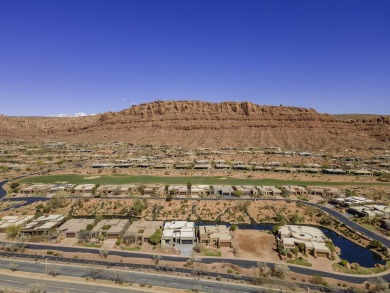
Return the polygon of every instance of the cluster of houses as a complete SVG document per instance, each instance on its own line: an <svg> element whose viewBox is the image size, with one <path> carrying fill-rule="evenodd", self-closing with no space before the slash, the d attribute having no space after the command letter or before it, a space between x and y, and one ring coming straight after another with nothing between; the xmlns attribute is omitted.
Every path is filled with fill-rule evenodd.
<svg viewBox="0 0 390 293"><path fill-rule="evenodd" d="M54 142L46 143L40 146L32 146L16 140L0 143L0 154L1 162L0 166L12 170L23 170L27 168L45 166L49 167L64 163L73 163L96 162L88 165L93 168L145 168L166 169L170 168L203 170L212 169L221 169L244 170L283 172L293 173L300 172L365 176L379 175L384 172L390 172L390 155L386 152L367 157L359 157L355 150L346 150L342 153L333 155L323 150L314 153L303 150L285 150L278 146L262 147L258 146L248 147L236 147L226 146L218 148L199 148L189 149L167 145L156 146L150 145L136 145L129 143L117 142L91 145L87 144L70 144L62 142ZM268 158L275 156L275 158L286 157L301 157L318 158L317 161L321 160L323 165L310 163L304 164L282 164L278 162L268 162L260 159L262 155ZM252 162L257 156L260 162Z"/></svg>
<svg viewBox="0 0 390 293"><path fill-rule="evenodd" d="M290 195L300 196L309 195L319 195L325 198L332 198L344 195L343 190L332 187L327 187L313 186L308 188L301 186L283 186L279 187L269 186L237 185L214 185L194 184L190 186L182 184L165 185L161 184L138 184L106 185L84 184L77 185L69 184L34 184L20 187L17 193L22 196L29 195L51 196L59 192L64 192L70 195L77 196L93 196L97 197L138 195L146 197L163 197L169 195L177 197L191 197L195 198L209 196L227 196L225 197L233 196L256 197Z"/></svg>
<svg viewBox="0 0 390 293"><path fill-rule="evenodd" d="M152 160L144 158L140 159L137 158L132 160L123 160L113 163L98 163L90 164L91 168L99 169L106 168L143 168L166 169L182 169L205 170L213 169L253 171L267 171L272 172L295 173L327 174L340 175L370 176L379 175L387 171L379 172L363 168L358 169L344 168L322 168L322 165L310 163L311 164L295 165L290 167L284 166L278 162L266 162L262 163L254 162L235 161L229 162L225 160L221 159L213 161L202 159L191 161L184 161L186 160L176 161L170 159L159 161Z"/></svg>
<svg viewBox="0 0 390 293"><path fill-rule="evenodd" d="M279 228L278 233L278 241L282 244L284 249L293 249L298 246L303 244L306 252L309 253L315 257L324 257L331 258L331 252L326 243L329 240L320 229L314 227L306 226L290 225L286 225Z"/></svg>
<svg viewBox="0 0 390 293"><path fill-rule="evenodd" d="M52 234L56 237L60 236L64 238L74 238L78 239L80 233L87 231L89 239L115 239L122 238L124 243L128 244L144 242L149 242L151 236L159 229L162 230L161 247L171 247L185 244L194 246L197 242L207 245L219 248L224 247L231 247L232 236L228 227L224 225L201 225L196 227L194 222L184 221L135 221L131 223L129 219L104 219L98 222L94 219L76 218L65 221L65 217L61 215L49 215L39 217L34 220L34 216L5 216L0 221L0 233L6 233L7 227L14 226L20 226L22 234L26 236L41 235L47 235Z"/></svg>
<svg viewBox="0 0 390 293"><path fill-rule="evenodd" d="M384 204L380 203L376 203L374 200L368 199L362 196L351 196L349 197L339 197L331 199L330 202L331 203L342 208L346 208L348 213L360 217L366 217L369 221L376 219L381 219L384 224L388 219L390 222L390 207ZM390 225L388 229L390 231Z"/></svg>

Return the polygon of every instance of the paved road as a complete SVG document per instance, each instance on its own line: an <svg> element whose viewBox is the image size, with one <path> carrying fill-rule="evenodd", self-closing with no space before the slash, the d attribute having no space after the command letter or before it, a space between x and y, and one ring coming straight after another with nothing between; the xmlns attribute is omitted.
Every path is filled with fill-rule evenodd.
<svg viewBox="0 0 390 293"><path fill-rule="evenodd" d="M66 258L45 255L48 250L54 250L62 252L81 253L86 253L99 254L99 250L94 248L72 247L63 247L54 245L34 244L29 243L26 248L42 251L39 255L49 259L73 263L91 263L91 261L82 259ZM292 272L310 276L318 275L356 284L362 283L368 279L366 276L337 274L332 272L326 272L306 267L300 266L287 265ZM204 264L221 263L230 263L243 268L252 268L257 266L258 261L236 259L216 258L199 258L197 261ZM110 251L109 254L125 258L135 258L148 259L152 263L153 258L152 254L123 251ZM101 264L120 267L121 266L130 266L139 268L154 269L157 267L153 265L124 264L119 262L112 262L102 261ZM187 259L186 257L162 255L161 258L162 261L182 262ZM17 254L12 254L5 252L0 252L0 256L7 256L14 255L18 257L29 257L33 259L37 259L36 255ZM185 273L192 273L192 270L184 268L176 269L176 270ZM380 276L390 282L390 271L386 274ZM274 267L275 263L269 262L261 262L272 268ZM227 279L233 276L226 275ZM212 275L212 273L208 273L208 275Z"/></svg>
<svg viewBox="0 0 390 293"><path fill-rule="evenodd" d="M273 291L280 292L285 290L292 284L284 284L280 280L271 285L274 289L264 288L239 284L234 284L223 282L217 282L199 278L187 278L170 275L165 275L121 270L117 269L101 269L101 277L98 279L108 280L114 275L119 276L124 282L142 284L167 288L167 292L171 288L187 290L199 290L203 292L249 293L268 292ZM60 276L69 276L73 277L84 278L88 276L88 267L73 265L65 265L50 263L46 264L46 261L35 262L0 259L0 268L8 269L10 262L18 264L18 270L14 273L16 276L18 271L39 273L45 274L47 265L49 271L52 266L58 268ZM70 283L62 283L54 281L54 277L49 277L44 281L39 280L39 283L47 283L48 292L58 292L58 288L67 289L71 292L136 292L107 287L99 285L93 285ZM20 277L10 278L8 276L0 277L0 284L2 284L4 278L5 286L10 287L16 283L18 287L24 278ZM308 284L303 286L302 289L310 288L311 289L320 289L320 287ZM38 281L29 279L27 282L34 283ZM22 288L26 286L24 282Z"/></svg>
<svg viewBox="0 0 390 293"><path fill-rule="evenodd" d="M342 214L328 207L322 205L301 201L301 203L315 207L316 207L330 214L344 224L357 231L368 236L372 239L380 241L389 248L390 246L390 240L367 229L350 220ZM310 275L319 274L325 277L328 277L352 283L362 283L362 277L354 276L348 276L324 272L307 268L301 267L290 266L290 270L301 274ZM62 247L46 245L29 244L29 247L33 249L44 250L58 250L66 252L92 252L92 251L85 248L77 247ZM228 262L246 268L255 267L257 262L253 261L234 259L220 259L222 258L215 259L205 258L201 260L203 263L222 262ZM134 257L151 259L152 255L148 254L136 253L121 251L112 251L111 254L123 257ZM163 256L161 260L179 261L183 261L183 257ZM41 197L30 197L26 203L19 205L20 206L26 205L39 200L46 199ZM0 184L0 199L5 196L6 193L2 186L8 182L3 180ZM382 277L390 282L390 273ZM236 199L239 200L270 200L268 199ZM276 201L286 201L283 199L273 199ZM272 267L275 264L269 263L267 264ZM225 198L220 198L217 200L225 200ZM98 253L98 250L95 250L94 253Z"/></svg>
<svg viewBox="0 0 390 293"><path fill-rule="evenodd" d="M337 211L331 208L322 205L306 202L301 202L307 205L308 205L316 207L326 212L347 226L365 235L374 240L376 240L381 242L390 249L390 241L389 239L378 234L362 226L351 220L344 215Z"/></svg>
<svg viewBox="0 0 390 293"><path fill-rule="evenodd" d="M4 198L7 194L6 189L5 191L4 186L7 182L8 184L8 180L4 180L0 182L0 199Z"/></svg>
<svg viewBox="0 0 390 293"><path fill-rule="evenodd" d="M77 293L81 292L90 293L96 292L97 293L139 293L143 291L129 288L111 287L106 286L97 284L79 283L73 283L56 280L54 278L51 280L46 279L42 280L38 280L33 278L29 278L20 276L17 276L17 273L11 276L7 274L2 276L0 272L0 287L15 290L19 292L25 292L29 285L34 284L38 284L45 288L45 292L50 293L57 293L62 292Z"/></svg>
<svg viewBox="0 0 390 293"><path fill-rule="evenodd" d="M344 224L357 231L365 235L374 240L380 241L390 249L390 240L356 223L349 219L344 215L335 210L325 206L318 204L302 201L298 201L303 204L312 206L320 209L326 212ZM48 200L44 197L27 197L25 198L14 198L9 200L25 200L26 202L17 206L19 207L30 204L37 201ZM3 187L7 182L7 180L0 182L0 200L7 194ZM270 199L256 198L228 198L235 200L249 200L253 201L266 200ZM226 200L226 198L199 198L198 200ZM131 199L133 198L127 197L104 197L110 199ZM272 199L275 201L287 201L284 199ZM20 178L25 177L36 174L31 174L29 175L17 177ZM178 200L188 199L186 198L174 198ZM74 198L81 198L79 197L71 197Z"/></svg>

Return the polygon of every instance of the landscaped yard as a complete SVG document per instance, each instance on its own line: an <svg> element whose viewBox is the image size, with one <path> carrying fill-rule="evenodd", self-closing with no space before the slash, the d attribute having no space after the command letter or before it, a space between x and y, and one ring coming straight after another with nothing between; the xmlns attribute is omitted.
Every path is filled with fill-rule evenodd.
<svg viewBox="0 0 390 293"><path fill-rule="evenodd" d="M64 183L83 184L87 183L98 184L127 184L131 183L152 184L156 183L169 184L185 184L190 181L193 184L204 184L211 185L215 184L230 185L269 185L273 186L290 185L303 185L307 186L312 185L331 186L354 185L379 185L390 186L390 183L370 182L342 182L320 181L306 181L290 180L268 179L250 179L224 178L212 176L189 176L173 177L138 175L140 176L130 175L105 175L89 177L88 175L64 174L66 175L37 176L27 177L19 180L20 182L27 183Z"/></svg>
<svg viewBox="0 0 390 293"><path fill-rule="evenodd" d="M201 253L206 256L210 256L221 257L222 255L221 251L220 250L206 247L203 246L201 249Z"/></svg>
<svg viewBox="0 0 390 293"><path fill-rule="evenodd" d="M356 269L350 269L343 266L338 263L333 264L333 270L338 271L345 273L352 274L366 274L379 273L387 270L390 269L390 261L387 261L385 266L383 267L376 267L372 268L360 267Z"/></svg>
<svg viewBox="0 0 390 293"><path fill-rule="evenodd" d="M313 265L309 262L298 258L293 260L288 260L286 261L287 263L299 265L311 267Z"/></svg>
<svg viewBox="0 0 390 293"><path fill-rule="evenodd" d="M122 246L121 248L122 250L131 251L140 251L141 249L141 247L139 246Z"/></svg>

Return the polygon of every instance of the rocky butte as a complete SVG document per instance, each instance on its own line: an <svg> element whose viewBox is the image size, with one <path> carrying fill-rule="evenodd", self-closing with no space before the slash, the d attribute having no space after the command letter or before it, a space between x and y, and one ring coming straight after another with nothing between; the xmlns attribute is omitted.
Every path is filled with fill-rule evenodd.
<svg viewBox="0 0 390 293"><path fill-rule="evenodd" d="M307 150L356 148L365 149L383 147L388 146L390 141L390 116L370 116L366 118L349 119L345 118L341 119L332 115L319 113L313 109L279 106L262 106L247 102L228 102L214 103L198 101L156 101L154 102L137 105L119 112L109 112L92 116L80 117L20 117L0 116L0 138L5 139L21 139L41 141L57 140L73 142L88 142L95 143L100 142L121 141L139 144L150 144L155 145L168 144L189 147L255 146L279 146L291 149Z"/></svg>

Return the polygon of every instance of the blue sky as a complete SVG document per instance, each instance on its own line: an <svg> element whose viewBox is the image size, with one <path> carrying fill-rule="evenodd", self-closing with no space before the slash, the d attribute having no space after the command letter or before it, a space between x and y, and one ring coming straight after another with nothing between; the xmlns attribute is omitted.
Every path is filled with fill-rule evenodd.
<svg viewBox="0 0 390 293"><path fill-rule="evenodd" d="M139 1L101 0L32 1L0 0L0 113L8 115L46 115L77 112L96 113L121 110L135 104L157 100L185 99L211 101L247 101L267 105L288 105L314 108L321 112L336 113L369 113L390 114L390 0L220 0L181 0Z"/></svg>

